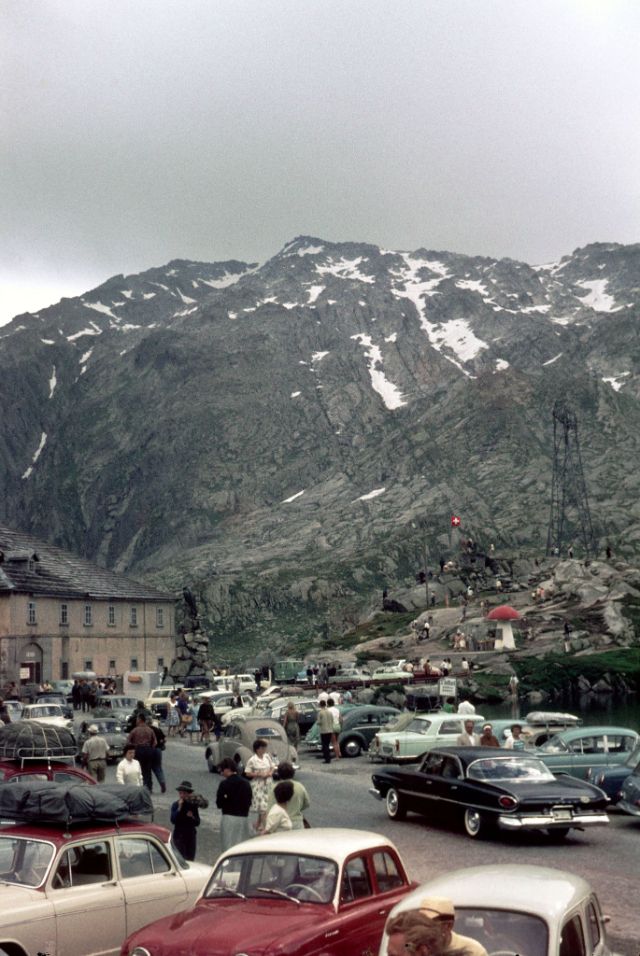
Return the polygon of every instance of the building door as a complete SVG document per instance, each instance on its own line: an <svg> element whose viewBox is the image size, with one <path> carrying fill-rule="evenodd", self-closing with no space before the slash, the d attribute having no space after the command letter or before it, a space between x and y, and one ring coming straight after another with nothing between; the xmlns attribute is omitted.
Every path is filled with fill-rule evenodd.
<svg viewBox="0 0 640 956"><path fill-rule="evenodd" d="M42 679L42 661L43 657L42 650L39 645L33 643L26 646L22 652L22 659L20 663L20 684L40 684Z"/></svg>

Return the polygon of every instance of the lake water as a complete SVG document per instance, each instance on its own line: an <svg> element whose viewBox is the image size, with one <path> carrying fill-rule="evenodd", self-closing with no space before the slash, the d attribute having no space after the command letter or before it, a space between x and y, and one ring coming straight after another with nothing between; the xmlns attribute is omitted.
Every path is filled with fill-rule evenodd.
<svg viewBox="0 0 640 956"><path fill-rule="evenodd" d="M630 695L624 698L615 698L610 695L590 695L582 698L550 703L534 707L521 701L516 705L509 704L486 706L479 704L476 709L489 719L512 717L517 718L524 718L527 713L534 710L562 711L574 714L581 717L585 725L610 725L630 728L640 732L640 699L635 695Z"/></svg>

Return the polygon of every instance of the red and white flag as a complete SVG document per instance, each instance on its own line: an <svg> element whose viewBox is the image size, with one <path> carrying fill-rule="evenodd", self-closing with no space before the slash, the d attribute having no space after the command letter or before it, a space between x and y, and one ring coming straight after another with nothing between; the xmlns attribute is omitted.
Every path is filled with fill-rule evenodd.
<svg viewBox="0 0 640 956"><path fill-rule="evenodd" d="M461 519L460 517L456 515L452 515L451 518L451 526L454 527L459 527L461 524Z"/></svg>

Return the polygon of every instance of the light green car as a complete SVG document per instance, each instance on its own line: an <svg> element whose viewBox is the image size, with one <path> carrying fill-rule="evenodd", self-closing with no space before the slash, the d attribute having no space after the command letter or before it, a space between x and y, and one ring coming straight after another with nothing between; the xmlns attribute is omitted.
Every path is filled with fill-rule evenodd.
<svg viewBox="0 0 640 956"><path fill-rule="evenodd" d="M557 733L534 751L554 774L566 773L586 780L590 768L596 766L604 768L623 763L633 749L639 736L633 729L611 726L586 726Z"/></svg>
<svg viewBox="0 0 640 956"><path fill-rule="evenodd" d="M485 721L483 716L478 714L453 714L445 712L413 714L409 723L401 730L393 729L378 733L370 745L369 752L370 759L375 759L387 762L413 762L419 760L426 752L435 747L456 745L457 737L463 732L465 720L472 719L477 728L479 722Z"/></svg>

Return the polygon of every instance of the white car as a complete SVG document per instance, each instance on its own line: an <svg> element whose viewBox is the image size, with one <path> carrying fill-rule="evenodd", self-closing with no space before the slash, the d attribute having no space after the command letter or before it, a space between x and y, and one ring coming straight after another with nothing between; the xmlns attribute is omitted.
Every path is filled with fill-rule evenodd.
<svg viewBox="0 0 640 956"><path fill-rule="evenodd" d="M118 826L110 825L75 826L22 824L0 828L0 952L14 955L45 953L54 956L116 956L125 937L155 918L178 913L192 906L212 872L210 865L193 862L186 864L170 843L171 832L159 825L122 823Z"/></svg>
<svg viewBox="0 0 640 956"><path fill-rule="evenodd" d="M465 719L472 719L476 727L485 720L480 714L455 714L442 711L434 713L416 713L403 730L393 729L377 733L369 748L369 759L380 759L386 762L416 762L434 747L455 745L458 737L464 730Z"/></svg>
<svg viewBox="0 0 640 956"><path fill-rule="evenodd" d="M607 943L604 918L597 897L588 883L581 877L568 872L551 868L516 864L502 864L475 867L448 872L421 885L391 910L388 921L402 911L418 907L421 900L427 897L447 898L453 902L455 910L454 933L477 940L492 956L615 956ZM386 956L388 936L384 933L379 956Z"/></svg>
<svg viewBox="0 0 640 956"><path fill-rule="evenodd" d="M61 706L57 704L32 704L23 706L21 720L27 720L42 724L50 725L60 727L71 730L73 729L73 720L65 717Z"/></svg>
<svg viewBox="0 0 640 956"><path fill-rule="evenodd" d="M406 660L402 659L391 660L377 666L373 671L370 677L371 682L390 681L401 681L404 683L410 683L413 678L413 673L405 669Z"/></svg>
<svg viewBox="0 0 640 956"><path fill-rule="evenodd" d="M197 709L202 702L206 701L212 703L216 717L222 717L236 708L237 696L230 692L226 691L204 691L195 698L194 707L197 714ZM240 698L242 702L242 709L253 706L253 700L248 694L241 694Z"/></svg>

